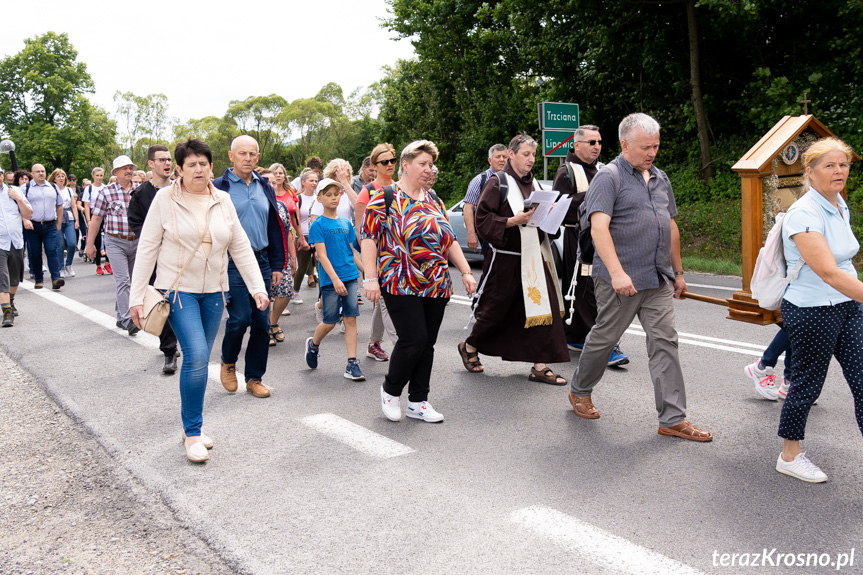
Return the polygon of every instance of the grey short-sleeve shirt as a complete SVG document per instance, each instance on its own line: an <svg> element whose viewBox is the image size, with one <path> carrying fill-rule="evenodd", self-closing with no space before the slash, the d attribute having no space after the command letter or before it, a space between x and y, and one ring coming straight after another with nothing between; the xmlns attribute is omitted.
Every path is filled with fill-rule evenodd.
<svg viewBox="0 0 863 575"><path fill-rule="evenodd" d="M678 214L671 185L666 174L654 166L650 167L650 179L646 184L643 177L622 155L610 162L618 167L620 188L616 189L613 176L609 168L601 169L591 182L585 200L587 215L601 211L611 217L609 228L618 258L623 269L630 277L636 290L659 288L661 277L673 284L674 276L671 260L671 220ZM593 276L611 282L610 274L598 253L594 256Z"/></svg>

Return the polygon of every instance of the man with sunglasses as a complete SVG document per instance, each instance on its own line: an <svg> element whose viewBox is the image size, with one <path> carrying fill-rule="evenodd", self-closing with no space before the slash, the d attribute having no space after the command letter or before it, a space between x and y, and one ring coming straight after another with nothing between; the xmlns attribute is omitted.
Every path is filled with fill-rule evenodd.
<svg viewBox="0 0 863 575"><path fill-rule="evenodd" d="M157 144L149 147L147 152L148 164L151 170L152 177L136 188L132 194L127 214L129 226L137 236L141 236L141 231L149 209L158 190L171 184L170 178L172 171L172 160L170 151L166 146ZM163 373L168 374L174 374L177 370L178 342L169 322L166 322L160 337L160 349L165 357ZM154 283L156 275L155 269L150 281L150 286Z"/></svg>
<svg viewBox="0 0 863 575"><path fill-rule="evenodd" d="M592 125L582 125L575 132L573 146L567 153L566 160L559 168L554 178L553 189L572 198L570 209L564 221L563 256L563 279L562 288L566 293L574 285L573 299L567 305L564 329L568 348L572 351L582 351L585 339L596 321L597 311L593 280L591 276L591 266L580 262L578 258L578 239L579 233L578 208L584 201L588 186L596 174L605 165L597 161L602 149L602 141L598 126ZM629 359L616 345L608 361L608 367L622 366L629 363Z"/></svg>

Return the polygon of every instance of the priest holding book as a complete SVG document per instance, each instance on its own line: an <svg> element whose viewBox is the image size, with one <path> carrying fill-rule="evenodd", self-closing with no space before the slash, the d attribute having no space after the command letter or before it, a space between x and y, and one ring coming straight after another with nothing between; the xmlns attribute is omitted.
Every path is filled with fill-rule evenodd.
<svg viewBox="0 0 863 575"><path fill-rule="evenodd" d="M484 371L478 354L497 356L504 360L533 363L528 380L555 385L566 385L567 381L549 368L548 363L570 362L563 327L563 300L548 238L540 228L526 225L535 210L524 211L524 200L541 187L531 173L538 143L526 133L511 139L508 151L509 158L503 171L489 178L482 191L476 211L476 225L478 233L491 246L485 255L482 279L472 316L476 321L469 337L457 347L463 363L468 372L477 373Z"/></svg>

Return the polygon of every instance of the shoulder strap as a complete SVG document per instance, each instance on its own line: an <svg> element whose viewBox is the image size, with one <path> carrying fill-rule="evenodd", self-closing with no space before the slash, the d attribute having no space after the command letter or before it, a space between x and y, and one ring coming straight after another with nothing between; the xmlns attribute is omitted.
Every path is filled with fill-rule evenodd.
<svg viewBox="0 0 863 575"><path fill-rule="evenodd" d="M508 179L504 171L499 171L494 173L498 180L500 193L500 199L499 206L501 206L507 201L508 191Z"/></svg>
<svg viewBox="0 0 863 575"><path fill-rule="evenodd" d="M612 162L605 166L610 172L612 176L614 188L615 192L620 189L620 174L618 166Z"/></svg>
<svg viewBox="0 0 863 575"><path fill-rule="evenodd" d="M480 183L480 193L481 193L488 179L488 176L486 171L485 171L481 174Z"/></svg>
<svg viewBox="0 0 863 575"><path fill-rule="evenodd" d="M565 161L564 163L566 168L569 181L573 190L577 191L574 173L572 167L571 162Z"/></svg>
<svg viewBox="0 0 863 575"><path fill-rule="evenodd" d="M29 191L32 181L28 181L25 187L24 192L25 198L29 199L28 198Z"/></svg>
<svg viewBox="0 0 863 575"><path fill-rule="evenodd" d="M384 193L385 205L385 217L389 218L390 207L394 199L394 186L390 185L383 188Z"/></svg>
<svg viewBox="0 0 863 575"><path fill-rule="evenodd" d="M446 213L446 207L443 201L439 197L434 190L428 190L427 193L437 204L444 214Z"/></svg>

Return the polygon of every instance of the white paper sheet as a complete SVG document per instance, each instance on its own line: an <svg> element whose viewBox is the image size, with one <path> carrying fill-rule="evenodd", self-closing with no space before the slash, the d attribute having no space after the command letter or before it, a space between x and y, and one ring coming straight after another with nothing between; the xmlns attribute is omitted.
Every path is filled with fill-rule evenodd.
<svg viewBox="0 0 863 575"><path fill-rule="evenodd" d="M549 234L557 233L568 211L571 204L571 196L567 195L556 202L548 214L539 226L541 230Z"/></svg>

